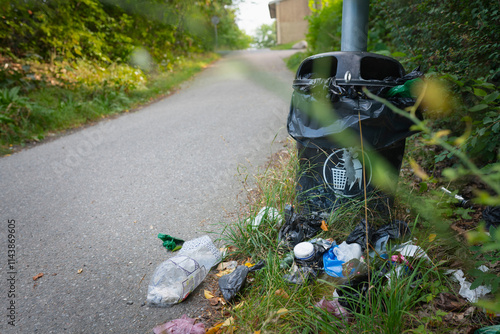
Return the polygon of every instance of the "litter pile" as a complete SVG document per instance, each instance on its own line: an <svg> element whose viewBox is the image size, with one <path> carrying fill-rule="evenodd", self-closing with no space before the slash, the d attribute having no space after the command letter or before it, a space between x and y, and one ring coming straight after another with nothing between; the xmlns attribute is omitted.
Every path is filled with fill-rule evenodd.
<svg viewBox="0 0 500 334"><path fill-rule="evenodd" d="M376 229L363 219L352 231L347 238L338 244L334 240L315 237L320 233L329 229L326 223L329 217L325 214L314 212L306 214L297 213L291 205L287 205L282 216L277 209L264 207L255 218L246 221L250 231L271 221L277 222L280 229L277 242L283 251L280 268L286 271L282 279L292 285L312 284L318 278L332 282L337 287L330 298L324 297L314 306L342 320L349 321L351 314L359 309L360 300L366 297L370 286L376 283L382 283L391 288L391 280L409 279L416 289L422 276L419 271L423 262L436 267L424 250L416 244L409 226L403 221L395 220ZM256 264L247 263L239 265L237 261L221 262L226 249L219 250L208 236L186 241L159 233L159 238L166 243L165 247L173 251L181 248L174 256L159 265L153 275L148 290L147 305L160 307L171 306L181 302L204 280L211 268L218 264L218 287L223 298L214 296L211 292L205 290L205 297L209 300L211 305L234 303L247 281L249 273L265 268L267 264L263 260ZM462 270L450 270L446 273L460 285L460 295L465 299L458 299L454 295L442 293L440 297L446 305L445 299L463 307L468 302L474 303L492 290L486 286L481 286L471 289L471 283L466 280ZM154 334L175 333L205 333L204 324L185 316L154 328ZM220 323L212 329L214 334L223 327L233 327L232 320L226 323ZM483 266L477 269L487 271L487 267Z"/></svg>

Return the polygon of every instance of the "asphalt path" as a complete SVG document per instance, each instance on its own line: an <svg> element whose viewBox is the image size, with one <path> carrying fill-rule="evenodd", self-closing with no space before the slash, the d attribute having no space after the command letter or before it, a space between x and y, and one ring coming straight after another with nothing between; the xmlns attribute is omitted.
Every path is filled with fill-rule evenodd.
<svg viewBox="0 0 500 334"><path fill-rule="evenodd" d="M151 308L144 304L150 279L157 265L173 255L162 247L157 235L163 233L189 240L208 233L214 241L219 237L224 225L236 220L239 203L244 199L242 177L256 173L272 153L281 148L286 136L286 120L292 89L293 73L287 70L282 59L293 51L246 51L229 54L203 71L173 95L139 110L116 117L0 159L0 274L0 333L152 333L153 327L186 314L195 318L208 306L200 288L182 303L169 308Z"/></svg>

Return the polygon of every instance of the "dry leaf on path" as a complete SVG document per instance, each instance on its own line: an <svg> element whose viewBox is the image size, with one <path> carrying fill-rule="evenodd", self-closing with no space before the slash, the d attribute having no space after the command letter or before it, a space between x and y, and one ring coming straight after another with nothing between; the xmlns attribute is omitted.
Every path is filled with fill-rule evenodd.
<svg viewBox="0 0 500 334"><path fill-rule="evenodd" d="M40 273L34 276L33 277L33 281L35 281L44 276L44 274L42 273Z"/></svg>

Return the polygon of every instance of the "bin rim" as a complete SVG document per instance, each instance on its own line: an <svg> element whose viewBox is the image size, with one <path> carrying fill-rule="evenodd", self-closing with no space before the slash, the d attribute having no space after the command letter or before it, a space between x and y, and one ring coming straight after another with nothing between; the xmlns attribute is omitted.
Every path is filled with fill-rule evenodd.
<svg viewBox="0 0 500 334"><path fill-rule="evenodd" d="M361 61L365 58L369 57L383 60L394 63L397 67L399 71L399 78L403 77L406 74L403 65L397 60L387 56L375 53L362 51L332 51L309 56L301 62L296 72L293 85L298 87L312 84L312 80L322 79L327 80L330 78L335 78L335 84L345 86L388 86L390 87L398 85L396 83L390 80L368 79L363 79L360 74L361 70ZM337 70L335 75L328 78L307 79L299 77L299 75L303 69L304 65L319 59L327 58L329 57L333 57L337 60L339 70Z"/></svg>

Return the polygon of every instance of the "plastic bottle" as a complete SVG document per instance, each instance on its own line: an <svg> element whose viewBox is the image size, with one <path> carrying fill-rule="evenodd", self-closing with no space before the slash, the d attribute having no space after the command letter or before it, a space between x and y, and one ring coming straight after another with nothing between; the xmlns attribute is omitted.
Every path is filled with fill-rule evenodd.
<svg viewBox="0 0 500 334"><path fill-rule="evenodd" d="M153 275L148 288L147 303L152 306L158 306L162 307L169 306L179 303L185 299L204 279L211 268L213 266L221 261L221 254L209 237L205 236L188 241L184 243L180 251L173 257L160 264L156 269Z"/></svg>

